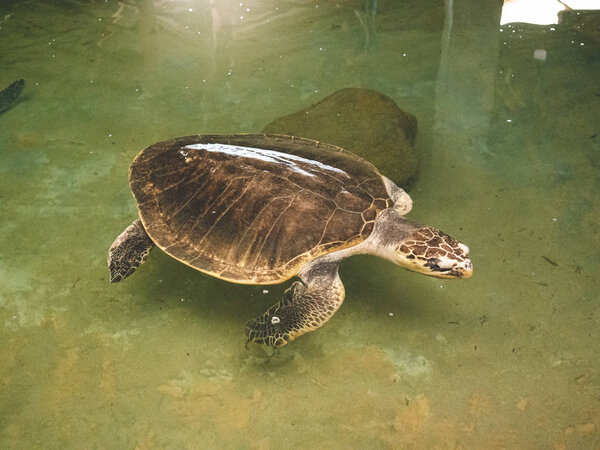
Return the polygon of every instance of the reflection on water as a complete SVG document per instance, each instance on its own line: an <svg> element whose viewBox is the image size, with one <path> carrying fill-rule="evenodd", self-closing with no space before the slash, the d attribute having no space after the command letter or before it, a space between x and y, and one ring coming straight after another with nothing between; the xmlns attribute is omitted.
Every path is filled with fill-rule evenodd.
<svg viewBox="0 0 600 450"><path fill-rule="evenodd" d="M599 183L598 13L568 10L556 25L500 24L500 5L471 1L442 3L337 1L135 1L65 2L22 2L0 5L0 89L23 77L27 84L18 102L0 116L0 383L0 446L4 448L130 447L147 448L432 447L593 448L600 442L598 337ZM472 279L456 283L414 275L372 257L355 257L342 264L346 303L328 324L267 358L260 347L244 348L243 323L280 299L284 286L240 286L209 278L156 251L130 280L110 286L105 253L112 240L137 214L127 184L127 166L138 150L156 141L196 133L257 132L277 117L297 111L344 87L367 87L382 92L419 119L420 175L411 193L415 204L410 217L437 226L468 242L477 272Z"/></svg>

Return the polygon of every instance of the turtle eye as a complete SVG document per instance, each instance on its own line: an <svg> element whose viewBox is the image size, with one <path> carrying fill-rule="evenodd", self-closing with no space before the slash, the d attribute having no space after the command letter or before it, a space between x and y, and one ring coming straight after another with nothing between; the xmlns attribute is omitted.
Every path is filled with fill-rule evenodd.
<svg viewBox="0 0 600 450"><path fill-rule="evenodd" d="M430 258L428 261L428 265L430 269L435 270L440 270L439 261L435 258Z"/></svg>
<svg viewBox="0 0 600 450"><path fill-rule="evenodd" d="M436 258L430 258L427 263L426 266L430 268L430 270L438 272L445 272L450 271L452 267L452 263L451 261L447 261L444 259L441 260Z"/></svg>

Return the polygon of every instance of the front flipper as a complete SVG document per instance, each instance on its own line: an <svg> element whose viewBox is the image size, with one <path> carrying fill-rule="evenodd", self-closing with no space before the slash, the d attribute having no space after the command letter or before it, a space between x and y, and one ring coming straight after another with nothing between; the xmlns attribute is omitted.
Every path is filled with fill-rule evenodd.
<svg viewBox="0 0 600 450"><path fill-rule="evenodd" d="M110 248L108 254L108 263L110 274L110 281L114 283L118 282L132 274L144 261L154 244L146 232L140 220L136 220L118 236Z"/></svg>
<svg viewBox="0 0 600 450"><path fill-rule="evenodd" d="M296 281L285 292L282 300L270 308L262 315L248 322L246 326L246 334L248 341L275 347L280 347L295 339L295 338L318 328L331 318L343 302L345 292L337 271L338 264L328 267L317 267L318 270L310 272L307 277L302 277L306 284Z"/></svg>
<svg viewBox="0 0 600 450"><path fill-rule="evenodd" d="M384 176L381 176L389 196L393 200L394 204L393 207L399 214L403 216L407 214L411 211L412 207L412 200L408 193L406 193L403 189L399 187L393 182Z"/></svg>

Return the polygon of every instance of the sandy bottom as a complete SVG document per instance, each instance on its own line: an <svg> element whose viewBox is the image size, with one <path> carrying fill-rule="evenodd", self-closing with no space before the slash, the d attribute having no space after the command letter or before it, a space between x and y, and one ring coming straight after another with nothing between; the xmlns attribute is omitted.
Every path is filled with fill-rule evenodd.
<svg viewBox="0 0 600 450"><path fill-rule="evenodd" d="M499 11L473 3L473 10L456 10L451 29L442 6L425 8L422 2L380 2L376 15L361 1L212 2L115 2L57 2L51 7L27 1L0 7L0 89L23 77L27 83L20 102L0 117L0 448L592 448L600 446L600 314L598 272L600 261L600 161L597 18L590 14L556 26L498 26ZM470 246L476 274L469 280L445 281L403 271L389 262L366 256L345 261L340 272L347 291L346 302L329 323L270 356L260 347L244 348L243 323L277 302L286 286L240 286L212 279L155 250L137 273L118 285L109 284L105 253L113 240L137 215L127 184L127 167L139 148L178 135L258 131L275 118L299 110L346 86L377 89L417 116L421 173L411 192L415 205L410 217L443 229ZM532 58L539 49L546 50L546 61Z"/></svg>

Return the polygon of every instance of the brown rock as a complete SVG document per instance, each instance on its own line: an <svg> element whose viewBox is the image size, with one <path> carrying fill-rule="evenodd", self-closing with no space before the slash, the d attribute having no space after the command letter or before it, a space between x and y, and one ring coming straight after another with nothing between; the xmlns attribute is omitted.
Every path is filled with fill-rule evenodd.
<svg viewBox="0 0 600 450"><path fill-rule="evenodd" d="M356 153L374 164L382 173L402 187L406 187L415 178L417 171L417 157L413 146L417 128L417 120L413 115L400 109L392 99L378 92L366 89L348 88L338 91L315 104L297 112L277 119L266 126L262 132L266 133L291 135L313 139L337 145Z"/></svg>

